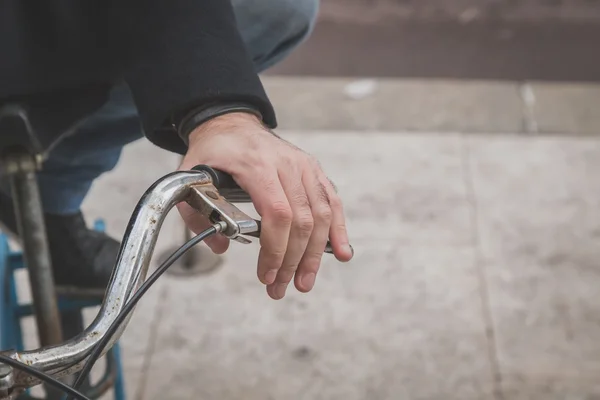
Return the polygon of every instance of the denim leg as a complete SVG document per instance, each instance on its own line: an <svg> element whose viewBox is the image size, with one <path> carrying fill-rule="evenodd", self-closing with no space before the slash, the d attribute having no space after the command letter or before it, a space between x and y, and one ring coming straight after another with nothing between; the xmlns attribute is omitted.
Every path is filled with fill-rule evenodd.
<svg viewBox="0 0 600 400"><path fill-rule="evenodd" d="M240 32L252 57L258 72L262 72L283 60L287 56L312 33L318 15L320 0L231 0Z"/></svg>
<svg viewBox="0 0 600 400"><path fill-rule="evenodd" d="M126 85L122 84L114 87L108 102L81 125L74 134L64 140L54 148L44 165L38 179L45 212L55 214L70 214L78 211L94 180L104 173L113 169L118 162L123 146L140 138L143 134L131 94ZM279 62L308 37L314 26L318 12L319 0L231 0L240 31L256 67L257 72L261 72Z"/></svg>
<svg viewBox="0 0 600 400"><path fill-rule="evenodd" d="M141 125L129 90L126 85L117 85L112 89L109 99L104 106L93 114L70 136L61 141L51 152L38 175L38 180L43 206L45 211L52 214L71 214L79 211L80 207L94 180L105 172L112 170L118 161L123 147L127 144L136 140L143 136Z"/></svg>

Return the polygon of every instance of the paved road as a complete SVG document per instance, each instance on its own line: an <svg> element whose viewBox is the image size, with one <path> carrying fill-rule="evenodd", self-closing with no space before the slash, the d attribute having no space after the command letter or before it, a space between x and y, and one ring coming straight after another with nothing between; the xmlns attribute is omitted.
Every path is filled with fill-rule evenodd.
<svg viewBox="0 0 600 400"><path fill-rule="evenodd" d="M321 15L328 20L350 20L366 22L380 21L388 21L400 19L425 20L438 19L467 21L474 20L492 20L538 22L557 21L570 23L585 22L600 22L600 9L597 2L593 0L493 0L482 1L478 0L321 0Z"/></svg>
<svg viewBox="0 0 600 400"><path fill-rule="evenodd" d="M463 12L440 17L427 17L403 13L401 7L378 7L378 3L351 3L342 7L339 2L325 2L322 17L311 38L286 61L272 71L272 74L323 76L430 77L443 78L564 81L600 81L600 54L597 39L600 35L600 9L596 6L597 11L586 13L591 18L535 18L531 19L490 17L476 8L465 7ZM412 4L406 8L424 10ZM592 5L579 9L578 15ZM510 2L485 2L497 4ZM427 11L426 3L422 8Z"/></svg>

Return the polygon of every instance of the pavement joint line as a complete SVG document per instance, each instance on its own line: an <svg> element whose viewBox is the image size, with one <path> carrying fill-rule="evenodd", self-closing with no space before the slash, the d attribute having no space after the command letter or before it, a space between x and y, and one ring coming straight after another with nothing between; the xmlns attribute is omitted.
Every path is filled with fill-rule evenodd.
<svg viewBox="0 0 600 400"><path fill-rule="evenodd" d="M504 400L502 385L503 378L498 355L498 344L496 338L496 333L493 315L491 306L487 272L483 260L481 245L479 224L480 224L476 185L471 166L470 148L467 136L462 135L462 143L461 160L463 172L463 176L467 199L470 205L469 210L472 235L472 244L474 256L474 262L477 273L479 285L481 303L482 317L484 324L490 370L492 376L493 396L495 400Z"/></svg>
<svg viewBox="0 0 600 400"><path fill-rule="evenodd" d="M347 135L388 135L392 136L397 135L409 135L413 136L424 135L455 135L459 134L469 137L503 137L520 138L524 140L530 140L535 138L548 139L561 138L565 140L600 140L600 135L585 133L572 133L557 131L547 131L528 134L522 131L514 132L504 131L500 132L476 131L438 130L425 130L402 128L391 130L375 129L371 130L359 129L330 129L326 128L312 129L302 129L286 127L275 129L279 133L296 133L301 132L302 134L311 135L330 134L342 136Z"/></svg>
<svg viewBox="0 0 600 400"><path fill-rule="evenodd" d="M149 369L152 364L153 356L155 352L158 339L158 332L160 324L166 305L166 301L159 301L154 317L150 325L148 343L144 355L139 379L134 398L137 400L144 400L146 396L145 395L146 389L148 382L148 377ZM161 299L166 300L168 296L168 290L167 286L163 286L160 291L158 298Z"/></svg>
<svg viewBox="0 0 600 400"><path fill-rule="evenodd" d="M519 87L519 93L523 103L524 119L524 128L525 132L530 133L539 133L539 126L536 119L535 112L536 98L535 93L532 87L529 82L523 82Z"/></svg>

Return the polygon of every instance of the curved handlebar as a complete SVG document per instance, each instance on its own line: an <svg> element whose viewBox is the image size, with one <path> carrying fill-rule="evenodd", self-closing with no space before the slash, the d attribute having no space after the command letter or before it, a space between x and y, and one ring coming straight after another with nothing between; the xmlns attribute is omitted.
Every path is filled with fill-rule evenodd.
<svg viewBox="0 0 600 400"><path fill-rule="evenodd" d="M151 186L144 194L136 207L128 224L114 270L109 283L101 309L93 322L84 332L60 345L24 352L14 352L8 355L19 361L57 377L73 374L80 369L89 353L105 334L108 328L112 324L127 302L145 280L160 228L167 214L175 205L188 199L195 185L212 185L212 178L207 171L186 171L172 173L164 177ZM29 387L40 383L37 379L19 371L14 371L14 387ZM130 318L126 319L116 334L105 348L103 354L111 348L121 335Z"/></svg>
<svg viewBox="0 0 600 400"><path fill-rule="evenodd" d="M92 324L81 334L59 345L22 352L6 352L2 353L20 362L58 378L80 371L89 355L103 338L131 298L145 281L151 259L161 226L168 212L178 203L186 202L214 223L220 233L234 240L244 243L251 243L243 235L259 237L260 229L260 222L253 219L228 202L250 202L250 197L237 184L230 175L204 165L200 165L189 171L180 171L166 175L151 186L144 194L138 203L131 217L124 236L120 251L99 312ZM39 380L20 370L14 370L10 375L0 376L0 399L4 389L18 389L11 393L39 384ZM103 355L119 340L131 317L130 313L107 343L101 354ZM331 251L328 243L327 253Z"/></svg>

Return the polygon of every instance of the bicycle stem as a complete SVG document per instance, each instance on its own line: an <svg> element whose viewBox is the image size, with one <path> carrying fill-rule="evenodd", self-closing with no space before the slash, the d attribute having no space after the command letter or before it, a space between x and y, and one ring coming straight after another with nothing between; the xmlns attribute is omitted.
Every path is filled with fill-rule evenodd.
<svg viewBox="0 0 600 400"><path fill-rule="evenodd" d="M100 341L132 295L136 292L145 280L160 229L168 212L178 203L188 201L193 195L194 186L207 186L213 188L211 176L203 171L180 171L165 176L150 187L141 198L133 213L126 230L119 254L102 305L96 318L86 330L77 336L59 345L47 347L31 351L4 353L12 358L23 363L50 374L57 378L75 373L81 369L87 357L94 347ZM39 380L30 376L23 372L14 370L13 389L26 388L39 384ZM129 316L103 350L103 355L118 341L130 319Z"/></svg>

